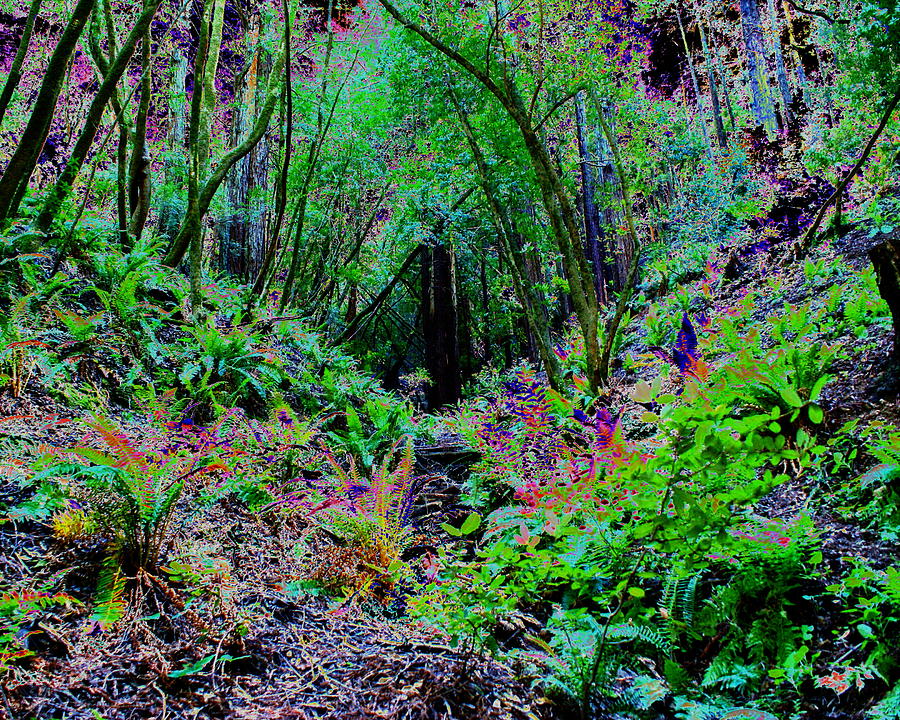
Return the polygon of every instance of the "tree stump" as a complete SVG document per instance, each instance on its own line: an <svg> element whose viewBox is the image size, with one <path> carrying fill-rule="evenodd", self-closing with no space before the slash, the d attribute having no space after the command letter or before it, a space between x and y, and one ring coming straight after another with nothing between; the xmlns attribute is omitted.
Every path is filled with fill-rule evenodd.
<svg viewBox="0 0 900 720"><path fill-rule="evenodd" d="M882 297L887 303L891 312L894 330L893 353L895 359L900 359L900 238L891 237L868 250L876 272L879 291Z"/></svg>

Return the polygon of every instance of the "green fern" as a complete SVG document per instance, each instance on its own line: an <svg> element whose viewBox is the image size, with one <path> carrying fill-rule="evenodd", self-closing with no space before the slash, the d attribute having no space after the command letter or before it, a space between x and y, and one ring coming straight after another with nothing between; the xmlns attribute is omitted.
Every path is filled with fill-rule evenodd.
<svg viewBox="0 0 900 720"><path fill-rule="evenodd" d="M866 716L866 720L900 720L900 684L896 684L879 703L869 710Z"/></svg>
<svg viewBox="0 0 900 720"><path fill-rule="evenodd" d="M92 619L100 624L105 630L121 619L124 614L125 608L124 595L127 579L121 569L120 549L114 546L102 563L96 595L96 603Z"/></svg>
<svg viewBox="0 0 900 720"><path fill-rule="evenodd" d="M661 606L665 611L665 623L669 641L674 644L682 630L692 631L697 607L697 588L700 577L697 573L686 577L670 576L664 586Z"/></svg>

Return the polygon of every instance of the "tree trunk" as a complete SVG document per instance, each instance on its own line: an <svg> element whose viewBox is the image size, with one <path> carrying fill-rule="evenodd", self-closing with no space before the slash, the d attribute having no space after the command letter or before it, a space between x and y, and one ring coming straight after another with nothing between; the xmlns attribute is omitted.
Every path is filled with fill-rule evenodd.
<svg viewBox="0 0 900 720"><path fill-rule="evenodd" d="M715 35L715 31L712 24L709 25L710 35L710 40L712 44L712 52L714 56L716 65L716 70L720 80L731 132L733 133L737 126L734 114L733 106L727 80L721 59L719 47Z"/></svg>
<svg viewBox="0 0 900 720"><path fill-rule="evenodd" d="M200 120L200 129L198 135L198 159L201 176L205 179L209 161L211 130L217 97L215 83L220 51L222 42L225 0L212 0L213 4L210 14L208 33L208 47L205 65L202 76L202 102ZM195 92L197 81L195 77Z"/></svg>
<svg viewBox="0 0 900 720"><path fill-rule="evenodd" d="M710 159L714 166L711 144L705 123L705 116L706 112L701 97L697 76L682 19L680 11L676 5L676 15L691 79L697 107L701 110L700 117L698 122L706 145L710 155ZM689 119L693 115L686 106Z"/></svg>
<svg viewBox="0 0 900 720"><path fill-rule="evenodd" d="M790 45L794 52L793 55L797 83L801 90L805 107L808 108L810 104L808 94L807 81L799 46L794 32L793 21L789 4L786 0L783 4L789 36Z"/></svg>
<svg viewBox="0 0 900 720"><path fill-rule="evenodd" d="M776 71L776 76L784 109L785 126L789 128L795 126L795 119L791 109L792 99L784 62L781 43L781 36L778 24L778 17L774 0L768 0L768 10L770 21L773 45L773 53Z"/></svg>
<svg viewBox="0 0 900 720"><path fill-rule="evenodd" d="M70 191L97 135L105 108L112 96L119 81L127 68L138 42L149 29L152 20L162 0L153 0L146 7L124 42L88 109L85 122L73 149L71 157L53 187L48 193L36 225L43 230L48 230L62 202Z"/></svg>
<svg viewBox="0 0 900 720"><path fill-rule="evenodd" d="M513 225L500 202L485 158L469 121L468 115L452 85L448 80L449 95L455 107L465 136L472 151L481 186L486 198L493 223L511 274L515 291L524 313L526 322L551 386L555 389L561 388L559 363L553 350L545 304L536 292L534 284L531 280L521 238L514 237Z"/></svg>
<svg viewBox="0 0 900 720"><path fill-rule="evenodd" d="M722 117L720 100L713 67L712 59L705 32L702 21L698 18L697 23L699 29L707 74L707 79L710 89L713 120L716 134L717 143L721 149L727 148L727 138Z"/></svg>
<svg viewBox="0 0 900 720"><path fill-rule="evenodd" d="M0 127L2 127L3 120L14 92L22 78L22 68L29 49L33 28L43 0L32 0L16 54L13 59L6 81L0 94Z"/></svg>
<svg viewBox="0 0 900 720"><path fill-rule="evenodd" d="M461 396L461 375L458 336L455 254L451 247L437 239L433 246L423 246L421 254L422 284L422 327L425 352L425 365L432 380L428 387L427 396L430 409L436 409L458 401Z"/></svg>
<svg viewBox="0 0 900 720"><path fill-rule="evenodd" d="M67 67L84 28L93 10L96 0L78 0L70 18L50 58L28 122L0 180L0 225L15 215L27 190L29 181L45 144L53 118L58 98L64 82Z"/></svg>
<svg viewBox="0 0 900 720"><path fill-rule="evenodd" d="M259 143L269 124L280 92L282 78L281 73L285 59L284 51L277 56L267 83L265 98L254 125L244 140L221 158L209 178L198 193L196 200L196 209L201 219L206 215L213 198L233 165L247 154ZM199 228L199 219L196 225L186 217L172 245L163 262L173 268L180 262L193 239L194 227ZM189 193L189 215L190 213L190 191ZM192 126L194 125L192 112Z"/></svg>
<svg viewBox="0 0 900 720"><path fill-rule="evenodd" d="M116 116L119 135L116 153L116 201L119 242L122 247L127 249L130 245L128 231L129 225L127 177L128 157L128 149L131 133L117 88L114 88L110 99L110 103ZM98 82L102 82L104 77L109 74L110 65L117 55L118 51L110 0L102 0L103 24L106 32L107 48L105 53L98 39L92 31L89 36L89 49L99 71Z"/></svg>
<svg viewBox="0 0 900 720"><path fill-rule="evenodd" d="M607 287L607 279L605 275L606 251L599 213L596 202L596 177L593 165L594 160L588 147L583 92L578 92L574 98L576 129L579 151L585 231L585 253L592 265L596 291L599 304L604 305L608 302Z"/></svg>
<svg viewBox="0 0 900 720"><path fill-rule="evenodd" d="M134 140L129 171L129 213L130 217L128 234L136 240L140 239L149 214L151 185L149 149L146 142L147 128L151 97L151 73L152 69L151 40L148 32L142 39L142 56L141 97L135 124ZM145 0L145 10L153 1Z"/></svg>
<svg viewBox="0 0 900 720"><path fill-rule="evenodd" d="M226 184L230 213L221 225L220 232L219 264L222 270L245 281L255 277L261 266L264 252L267 217L263 195L267 184L269 148L264 136L256 147L236 164L228 176ZM261 49L256 49L248 70L244 77L243 102L234 108L231 133L233 146L237 144L245 132L248 119L255 116L257 107L263 100L264 86L259 85L258 78L268 76L271 62ZM254 23L249 32L250 42L255 48L259 33L258 24ZM254 192L258 189L264 192Z"/></svg>
<svg viewBox="0 0 900 720"><path fill-rule="evenodd" d="M893 343L893 356L895 360L900 360L900 242L895 238L890 238L873 247L869 252L876 273L879 292L888 305L892 316L894 332Z"/></svg>
<svg viewBox="0 0 900 720"><path fill-rule="evenodd" d="M769 91L765 62L763 38L758 9L757 0L739 0L739 4L747 65L748 77L751 93L751 112L758 125L764 127L768 134L774 134L777 130L774 110Z"/></svg>

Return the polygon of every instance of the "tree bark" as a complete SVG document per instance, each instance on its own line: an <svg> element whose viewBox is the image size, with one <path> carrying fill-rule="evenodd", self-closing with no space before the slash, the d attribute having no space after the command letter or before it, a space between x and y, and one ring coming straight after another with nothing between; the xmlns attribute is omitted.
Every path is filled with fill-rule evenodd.
<svg viewBox="0 0 900 720"><path fill-rule="evenodd" d="M873 247L869 252L876 274L879 292L888 305L891 312L894 332L893 343L893 356L895 360L900 360L900 242L895 238L891 238Z"/></svg>
<svg viewBox="0 0 900 720"><path fill-rule="evenodd" d="M599 304L604 305L608 302L607 281L605 275L606 253L605 240L596 201L596 175L593 167L594 159L589 148L583 96L583 91L577 94L574 98L576 130L579 152L584 216L585 238L585 252L592 265L596 291Z"/></svg>
<svg viewBox="0 0 900 720"><path fill-rule="evenodd" d="M757 124L765 128L767 134L774 134L777 130L773 105L770 96L765 65L764 47L757 0L739 0L739 4L751 95L751 112Z"/></svg>
<svg viewBox="0 0 900 720"><path fill-rule="evenodd" d="M112 96L119 81L127 68L138 42L149 29L152 19L163 0L153 0L146 7L124 42L88 109L86 119L75 145L70 158L55 184L48 194L37 221L37 226L43 230L48 230L64 199L68 195L97 135L105 108Z"/></svg>
<svg viewBox="0 0 900 720"><path fill-rule="evenodd" d="M422 293L421 308L422 328L425 353L425 365L431 378L427 392L427 397L431 410L459 401L461 394L461 376L458 334L458 315L456 283L455 252L437 236L433 245L423 246L421 254L421 271Z"/></svg>
<svg viewBox="0 0 900 720"><path fill-rule="evenodd" d="M773 46L773 53L776 71L776 77L783 105L785 124L788 128L795 126L795 119L791 110L792 98L785 67L781 43L781 36L778 25L778 17L774 0L768 0L768 11L770 18L770 22Z"/></svg>
<svg viewBox="0 0 900 720"><path fill-rule="evenodd" d="M13 59L6 81L0 94L0 127L2 127L3 120L14 92L22 78L22 68L29 49L33 28L43 0L32 0L16 54Z"/></svg>
<svg viewBox="0 0 900 720"><path fill-rule="evenodd" d="M149 149L146 142L148 118L150 108L152 59L151 54L151 40L148 32L142 39L142 54L141 97L135 124L134 140L129 171L129 220L128 234L136 240L140 239L149 213L151 185L150 176L150 162ZM145 0L145 10L153 1Z"/></svg>
<svg viewBox="0 0 900 720"><path fill-rule="evenodd" d="M47 138L60 92L66 75L66 70L84 28L93 10L96 0L78 0L70 18L50 58L28 122L0 180L0 226L16 214Z"/></svg>

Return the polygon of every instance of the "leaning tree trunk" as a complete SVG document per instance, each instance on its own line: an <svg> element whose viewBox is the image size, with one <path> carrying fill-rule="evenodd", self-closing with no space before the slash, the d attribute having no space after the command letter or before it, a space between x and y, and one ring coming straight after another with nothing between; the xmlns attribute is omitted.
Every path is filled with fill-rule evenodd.
<svg viewBox="0 0 900 720"><path fill-rule="evenodd" d="M43 0L32 0L30 8L16 54L13 59L6 81L0 94L0 126L2 126L3 119L13 94L22 76L22 68L29 48L34 25Z"/></svg>
<svg viewBox="0 0 900 720"><path fill-rule="evenodd" d="M769 92L765 62L763 39L757 0L740 0L739 3L751 96L751 111L758 125L764 127L767 133L772 134L777 131L774 109Z"/></svg>
<svg viewBox="0 0 900 720"><path fill-rule="evenodd" d="M49 228L63 200L71 190L73 184L96 138L105 108L112 96L119 81L127 68L138 42L149 29L152 19L163 0L152 0L145 8L123 44L88 109L86 118L69 160L53 187L48 193L37 222L39 228L45 231Z"/></svg>
<svg viewBox="0 0 900 720"><path fill-rule="evenodd" d="M697 23L700 34L708 82L710 90L712 113L717 142L718 146L723 149L727 147L727 139L721 109L721 104L710 51L702 21L698 18Z"/></svg>
<svg viewBox="0 0 900 720"><path fill-rule="evenodd" d="M66 74L66 69L87 21L92 13L96 0L78 0L70 18L50 58L28 122L0 180L0 225L16 214L27 189L29 181L42 151L49 132L57 102Z"/></svg>

